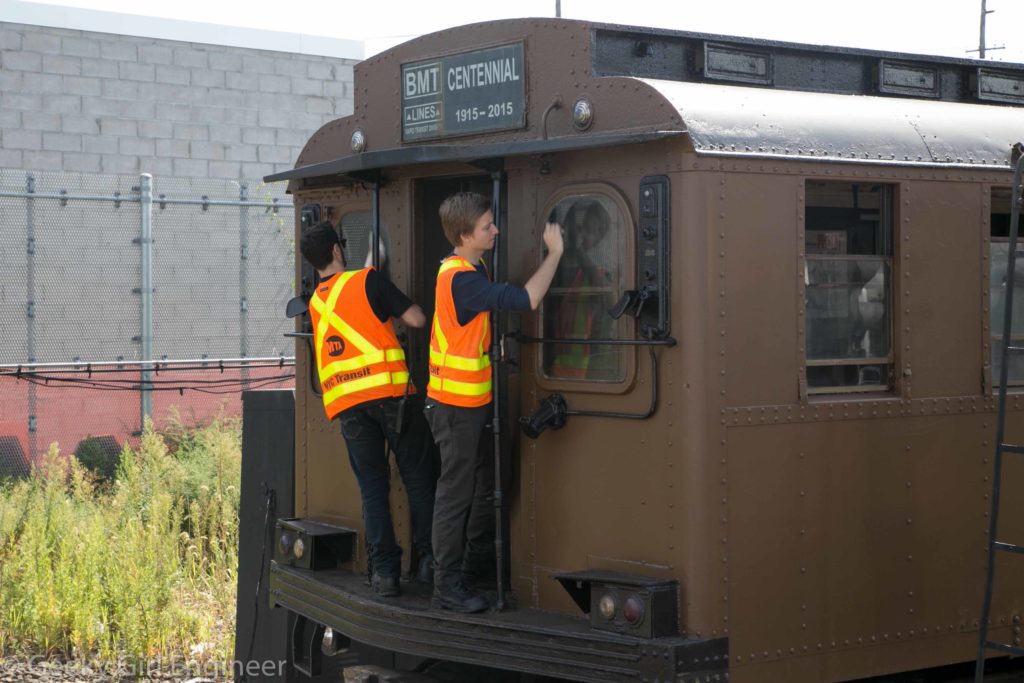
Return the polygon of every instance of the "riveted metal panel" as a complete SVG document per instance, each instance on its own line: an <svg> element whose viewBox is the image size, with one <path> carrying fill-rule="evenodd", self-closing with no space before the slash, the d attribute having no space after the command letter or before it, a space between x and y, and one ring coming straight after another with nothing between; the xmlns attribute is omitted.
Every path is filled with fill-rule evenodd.
<svg viewBox="0 0 1024 683"><path fill-rule="evenodd" d="M739 170L733 173L731 163L725 164L730 171L719 175L719 181L713 189L717 202L713 232L725 234L724 245L714 256L725 272L726 304L712 323L724 333L725 359L724 376L726 387L722 399L728 405L757 405L792 402L797 399L798 351L801 340L798 336L798 313L802 307L797 295L798 257L797 222L800 178L761 174L757 164L747 171L748 161L738 163Z"/></svg>
<svg viewBox="0 0 1024 683"><path fill-rule="evenodd" d="M938 67L905 62L881 59L878 66L878 91L883 94L894 94L933 98L938 98L940 94L940 83L941 75Z"/></svg>
<svg viewBox="0 0 1024 683"><path fill-rule="evenodd" d="M749 47L742 48L709 42L704 45L702 65L705 77L716 80L763 85L771 85L774 77L772 54L768 50Z"/></svg>
<svg viewBox="0 0 1024 683"><path fill-rule="evenodd" d="M875 653L889 643L925 640L970 629L980 607L976 589L983 577L987 446L988 416L969 415L820 424L816 427L789 425L742 427L729 430L730 498L740 502L730 508L730 593L732 624L730 647L734 670L793 657L824 657L837 651L859 651L860 658L848 658L844 670L834 670L825 678L857 678L891 670L892 661L882 664ZM930 666L971 657L969 649L950 654L933 653ZM933 485L937 476L959 484L942 488ZM1004 614L1015 598L1009 594L1001 605ZM757 615L772 614L770 621ZM788 680L821 680L798 677Z"/></svg>
<svg viewBox="0 0 1024 683"><path fill-rule="evenodd" d="M979 100L987 101L1013 103L1024 103L1024 75L979 67L977 74L977 96Z"/></svg>
<svg viewBox="0 0 1024 683"><path fill-rule="evenodd" d="M963 349L981 349L982 341L978 325L954 324L950 321L975 321L981 318L981 259L978 220L982 195L979 185L946 181L920 182L906 181L899 185L897 191L897 225L894 233L899 260L894 272L893 290L900 328L894 336L896 358L902 360L897 369L912 386L912 396L916 398L967 395L981 391L982 366L977 354L964 354ZM948 226L937 233L936 226Z"/></svg>

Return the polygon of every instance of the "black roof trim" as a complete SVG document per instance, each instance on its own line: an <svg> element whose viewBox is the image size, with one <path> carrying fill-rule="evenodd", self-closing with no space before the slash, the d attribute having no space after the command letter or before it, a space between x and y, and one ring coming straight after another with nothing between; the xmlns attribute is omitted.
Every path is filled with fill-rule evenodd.
<svg viewBox="0 0 1024 683"><path fill-rule="evenodd" d="M583 134L549 139L477 144L457 143L413 146L366 152L265 176L263 181L302 180L332 176L355 176L362 173L396 167L445 162L470 162L511 156L560 152L608 146L643 143L686 134L684 130L666 130L668 131L622 132L613 134L593 135Z"/></svg>

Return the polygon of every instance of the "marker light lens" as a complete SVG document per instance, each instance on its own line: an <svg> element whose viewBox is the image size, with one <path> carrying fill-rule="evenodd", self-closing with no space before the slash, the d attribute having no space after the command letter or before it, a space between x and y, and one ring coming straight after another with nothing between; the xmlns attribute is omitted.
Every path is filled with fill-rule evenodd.
<svg viewBox="0 0 1024 683"><path fill-rule="evenodd" d="M623 609L623 615L626 621L632 625L636 625L643 619L644 613L644 608L643 601L636 596L630 596L625 602Z"/></svg>
<svg viewBox="0 0 1024 683"><path fill-rule="evenodd" d="M593 122L594 114L593 108L590 102L585 99L580 99L574 104L573 113L573 121L574 125L578 130L583 131L590 127Z"/></svg>
<svg viewBox="0 0 1024 683"><path fill-rule="evenodd" d="M305 545L302 539L300 538L295 540L293 548L293 554L296 559L300 559L303 557L305 549Z"/></svg>
<svg viewBox="0 0 1024 683"><path fill-rule="evenodd" d="M366 138L363 131L356 129L351 136L351 150L355 153L359 153L365 150L366 144Z"/></svg>
<svg viewBox="0 0 1024 683"><path fill-rule="evenodd" d="M601 616L605 619L610 621L614 619L618 607L617 602L612 594L605 594L600 600L598 605Z"/></svg>
<svg viewBox="0 0 1024 683"><path fill-rule="evenodd" d="M287 556L292 552L293 537L287 533L282 533L278 539L278 548L280 555Z"/></svg>

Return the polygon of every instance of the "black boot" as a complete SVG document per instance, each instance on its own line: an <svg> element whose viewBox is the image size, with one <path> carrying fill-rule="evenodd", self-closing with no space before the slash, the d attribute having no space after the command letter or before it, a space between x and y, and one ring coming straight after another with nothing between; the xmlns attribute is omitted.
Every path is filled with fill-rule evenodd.
<svg viewBox="0 0 1024 683"><path fill-rule="evenodd" d="M432 603L432 607L464 613L477 613L487 610L490 606L486 598L467 587L463 581L459 580L446 589L435 588Z"/></svg>
<svg viewBox="0 0 1024 683"><path fill-rule="evenodd" d="M371 588L376 594L382 597L398 597L400 594L400 588L398 576L384 576L374 573L371 579Z"/></svg>

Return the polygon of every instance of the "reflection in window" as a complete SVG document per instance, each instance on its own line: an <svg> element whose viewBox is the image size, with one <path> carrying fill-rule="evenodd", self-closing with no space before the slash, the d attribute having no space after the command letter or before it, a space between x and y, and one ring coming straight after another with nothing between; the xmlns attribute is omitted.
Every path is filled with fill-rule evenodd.
<svg viewBox="0 0 1024 683"><path fill-rule="evenodd" d="M359 270L372 263L370 258L372 237L372 230L371 215L369 211L351 211L344 214L338 224L339 234L346 239L345 253L346 261L346 271ZM380 234L382 252L386 254L389 250L388 232L382 224ZM389 260L385 258L381 271L388 276L388 266ZM333 220L333 211L329 211L328 217Z"/></svg>
<svg viewBox="0 0 1024 683"><path fill-rule="evenodd" d="M991 356L992 380L994 386L999 386L1002 357L1002 338L1005 312L1011 207L1011 189L1007 187L992 188L990 224L991 235L989 259L990 313L989 325L990 333L989 345ZM1011 327L1011 345L1024 347L1024 271L1024 259L1017 258ZM1011 353L1010 357L1008 386L1024 386L1024 356L1019 353ZM1024 220L1018 225L1018 236L1022 236Z"/></svg>
<svg viewBox="0 0 1024 683"><path fill-rule="evenodd" d="M567 196L559 202L553 212L555 220L564 227L565 235L565 250L549 292L544 300L542 315L544 337L566 339L602 339L623 338L629 334L629 323L625 317L616 322L608 313L626 287L626 238L631 224L621 213L618 205L607 196L596 194ZM551 378L605 382L622 382L626 375L626 347L553 343L543 345L542 358L544 374Z"/></svg>
<svg viewBox="0 0 1024 683"><path fill-rule="evenodd" d="M891 332L892 232L892 188L884 185L837 182L807 181L806 188L805 252L806 256L805 283L806 372L808 393L825 393L887 390L891 388L892 346Z"/></svg>

